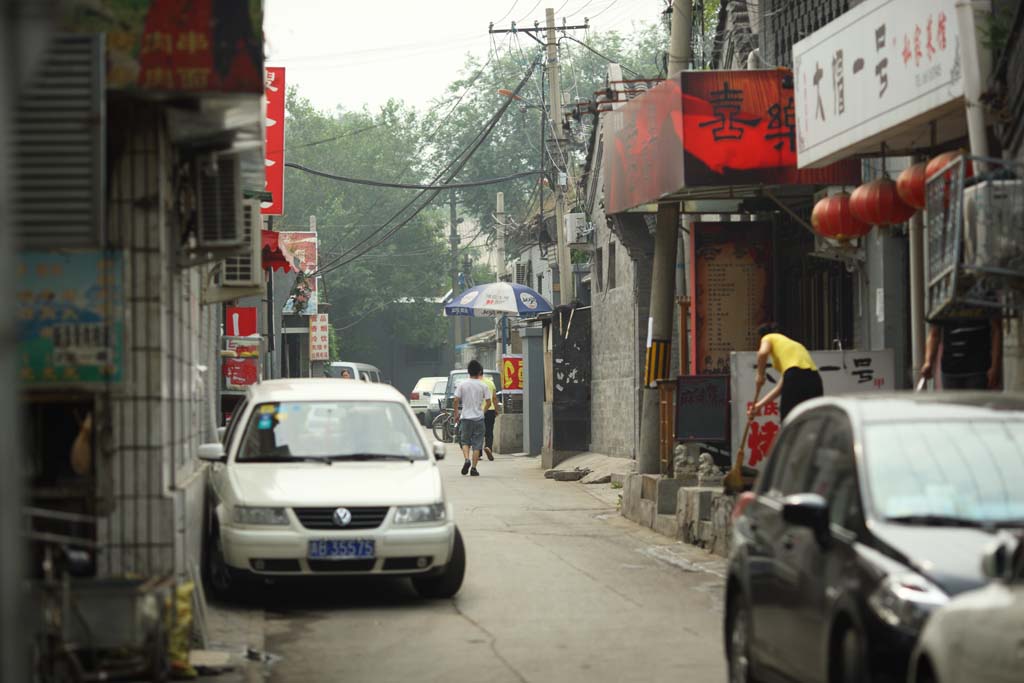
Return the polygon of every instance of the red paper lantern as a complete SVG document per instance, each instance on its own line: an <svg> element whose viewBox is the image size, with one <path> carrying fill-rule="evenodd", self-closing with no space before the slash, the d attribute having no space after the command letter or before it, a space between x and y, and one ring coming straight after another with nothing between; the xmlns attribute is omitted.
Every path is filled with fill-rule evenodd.
<svg viewBox="0 0 1024 683"><path fill-rule="evenodd" d="M926 171L926 178L930 178L952 161L964 154L963 150L955 150L943 153L933 158L927 162ZM973 164L968 159L965 169L965 177L971 177L973 174Z"/></svg>
<svg viewBox="0 0 1024 683"><path fill-rule="evenodd" d="M924 209L926 204L925 190L926 168L928 164L924 161L912 165L905 169L898 177L896 183L898 196L908 205L916 209Z"/></svg>
<svg viewBox="0 0 1024 683"><path fill-rule="evenodd" d="M908 220L915 213L915 209L903 202L896 191L896 183L886 176L860 186L854 190L850 197L850 211L856 218L873 225L889 225L902 223Z"/></svg>
<svg viewBox="0 0 1024 683"><path fill-rule="evenodd" d="M871 229L870 225L859 220L850 212L850 196L846 193L840 193L823 198L817 202L812 212L811 223L816 233L824 237L845 241L866 235Z"/></svg>

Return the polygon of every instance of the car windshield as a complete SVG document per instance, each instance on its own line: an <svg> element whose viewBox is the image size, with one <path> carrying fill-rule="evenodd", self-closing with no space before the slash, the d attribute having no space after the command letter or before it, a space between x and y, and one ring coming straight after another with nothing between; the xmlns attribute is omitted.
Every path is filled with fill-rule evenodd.
<svg viewBox="0 0 1024 683"><path fill-rule="evenodd" d="M950 421L875 423L866 427L864 448L868 483L877 513L888 520L914 524L1009 524L1024 523L1024 488L1018 484L1024 480L1024 422L1018 420Z"/></svg>
<svg viewBox="0 0 1024 683"><path fill-rule="evenodd" d="M337 460L372 457L421 460L426 458L418 430L401 404L385 401L303 401L259 404L253 409L236 461L243 462L319 459Z"/></svg>
<svg viewBox="0 0 1024 683"><path fill-rule="evenodd" d="M469 378L468 372L461 372L463 373L453 374L450 378L450 392L448 393L454 394L454 392L460 384ZM500 386L500 377L494 372L485 371L484 376L489 377L495 382L496 386Z"/></svg>
<svg viewBox="0 0 1024 683"><path fill-rule="evenodd" d="M436 396L438 395L442 395L445 393L447 385L447 380L443 381L439 381L434 384L432 391L432 395Z"/></svg>

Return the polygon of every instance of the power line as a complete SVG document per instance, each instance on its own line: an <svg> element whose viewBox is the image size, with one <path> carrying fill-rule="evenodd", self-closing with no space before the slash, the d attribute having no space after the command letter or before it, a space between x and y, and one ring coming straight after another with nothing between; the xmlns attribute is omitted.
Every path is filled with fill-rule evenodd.
<svg viewBox="0 0 1024 683"><path fill-rule="evenodd" d="M514 10L517 5L519 0L514 0L511 6L502 17L492 23L499 23L505 20Z"/></svg>
<svg viewBox="0 0 1024 683"><path fill-rule="evenodd" d="M349 263L383 243L410 222L430 204L441 190L422 190L412 202L427 193L432 192L431 196L417 208L414 212L384 234L378 240L367 246L357 253L351 254L371 238L369 234L356 245L350 249L347 256L341 257L334 262L320 269L317 274L324 274ZM439 176L447 172L447 182L451 181L465 165L490 134L515 99L510 97L499 108L487 123L471 146L455 159ZM532 76L539 61L539 57L532 64L524 77L513 91L513 95L518 95ZM387 227L386 222L381 228Z"/></svg>
<svg viewBox="0 0 1024 683"><path fill-rule="evenodd" d="M447 190L477 187L504 182L528 176L539 175L540 171L527 171L496 178L458 183L438 184L414 184L380 181L343 176L309 168L293 162L285 162L285 166L314 175L342 182L367 186L406 189L429 190Z"/></svg>

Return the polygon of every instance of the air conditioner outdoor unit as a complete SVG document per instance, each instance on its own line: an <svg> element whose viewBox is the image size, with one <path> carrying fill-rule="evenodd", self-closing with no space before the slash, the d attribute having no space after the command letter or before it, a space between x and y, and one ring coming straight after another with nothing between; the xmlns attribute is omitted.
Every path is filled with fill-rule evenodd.
<svg viewBox="0 0 1024 683"><path fill-rule="evenodd" d="M569 213L564 216L564 235L566 244L576 244L585 241L584 236L587 230L585 213Z"/></svg>
<svg viewBox="0 0 1024 683"><path fill-rule="evenodd" d="M222 155L205 159L198 164L197 183L197 246L201 249L219 249L237 247L247 244L244 239L242 211L242 195L239 158L235 155Z"/></svg>
<svg viewBox="0 0 1024 683"><path fill-rule="evenodd" d="M528 264L520 262L514 263L515 269L515 283L521 285L525 285L528 271Z"/></svg>
<svg viewBox="0 0 1024 683"><path fill-rule="evenodd" d="M225 287L243 287L258 286L263 283L262 261L262 243L260 202L256 198L242 201L242 228L245 253L224 259L222 264L220 284Z"/></svg>
<svg viewBox="0 0 1024 683"><path fill-rule="evenodd" d="M1020 242L1020 235L1024 225L1024 183L1020 180L996 180L980 182L963 190L963 263L968 266L1019 270L1024 261L1024 247Z"/></svg>

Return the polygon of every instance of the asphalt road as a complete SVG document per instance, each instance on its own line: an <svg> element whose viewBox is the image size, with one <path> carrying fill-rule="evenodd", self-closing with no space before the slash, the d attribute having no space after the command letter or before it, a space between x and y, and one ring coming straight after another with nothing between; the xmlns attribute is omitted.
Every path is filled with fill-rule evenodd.
<svg viewBox="0 0 1024 683"><path fill-rule="evenodd" d="M460 477L461 458L452 449L441 464L467 548L467 576L455 600L422 601L405 580L335 582L305 586L270 586L261 600L265 613L265 648L277 658L265 674L274 683L439 681L446 683L574 681L726 681L721 641L722 560L627 522L616 512L617 489L544 479L538 459L502 456L480 465L481 477Z"/></svg>

